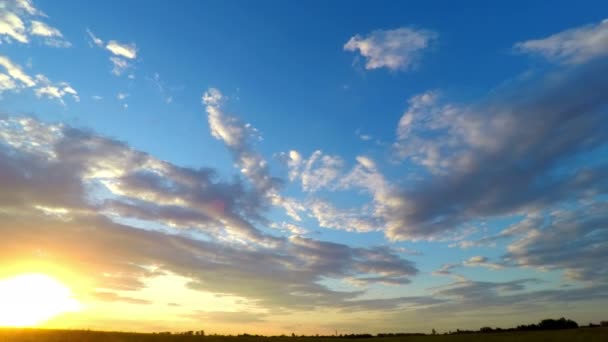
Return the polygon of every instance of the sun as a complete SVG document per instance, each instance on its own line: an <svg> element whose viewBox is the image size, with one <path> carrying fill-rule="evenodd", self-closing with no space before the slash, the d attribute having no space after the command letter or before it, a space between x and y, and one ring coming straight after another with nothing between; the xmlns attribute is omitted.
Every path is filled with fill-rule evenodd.
<svg viewBox="0 0 608 342"><path fill-rule="evenodd" d="M0 280L0 326L24 327L29 326L36 326L62 313L78 311L80 308L80 303L72 297L71 290L66 286L57 280L44 274L33 273L31 274L24 274Z"/></svg>

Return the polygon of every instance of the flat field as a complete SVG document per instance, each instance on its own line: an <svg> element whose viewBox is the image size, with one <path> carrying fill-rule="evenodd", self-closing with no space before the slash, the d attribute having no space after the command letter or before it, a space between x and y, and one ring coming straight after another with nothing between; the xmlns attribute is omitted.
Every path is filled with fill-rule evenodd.
<svg viewBox="0 0 608 342"><path fill-rule="evenodd" d="M437 335L361 338L363 339L310 337L260 337L248 336L244 337L216 336L201 336L167 335L132 333L87 331L28 329L10 329L0 328L0 342L154 342L175 341L236 342L346 342L350 341L369 342L487 342L505 342L509 341L526 342L608 342L608 328L583 328L566 330L518 332L484 333L453 335Z"/></svg>

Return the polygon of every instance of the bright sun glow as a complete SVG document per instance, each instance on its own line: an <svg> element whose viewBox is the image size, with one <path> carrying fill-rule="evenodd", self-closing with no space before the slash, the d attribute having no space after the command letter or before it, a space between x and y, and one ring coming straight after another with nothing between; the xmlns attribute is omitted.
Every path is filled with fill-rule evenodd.
<svg viewBox="0 0 608 342"><path fill-rule="evenodd" d="M71 290L67 287L55 279L46 275L40 274L24 274L14 277L0 280L0 326L35 326L63 313L77 311L81 308L78 301L72 297Z"/></svg>

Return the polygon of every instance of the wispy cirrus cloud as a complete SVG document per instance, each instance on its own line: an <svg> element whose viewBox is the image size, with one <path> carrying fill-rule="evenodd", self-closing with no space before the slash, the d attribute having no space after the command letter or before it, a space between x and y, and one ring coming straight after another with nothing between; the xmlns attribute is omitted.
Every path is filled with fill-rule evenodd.
<svg viewBox="0 0 608 342"><path fill-rule="evenodd" d="M90 40L91 46L91 47L94 45L98 47L103 47L104 45L104 44L103 40L96 36L91 30L87 28L86 31L87 34Z"/></svg>
<svg viewBox="0 0 608 342"><path fill-rule="evenodd" d="M347 43L343 47L345 51L358 52L365 60L365 68L369 70L381 68L386 68L393 71L398 70L406 71L415 67L423 51L427 49L438 37L437 33L430 30L402 27L397 29L385 30L376 30L366 35L356 35L350 38Z"/></svg>
<svg viewBox="0 0 608 342"><path fill-rule="evenodd" d="M578 64L586 62L592 59L608 55L608 19L605 19L599 23L587 25L566 30L549 36L545 38L536 39L519 42L514 45L517 52L539 55L557 63L570 64Z"/></svg>

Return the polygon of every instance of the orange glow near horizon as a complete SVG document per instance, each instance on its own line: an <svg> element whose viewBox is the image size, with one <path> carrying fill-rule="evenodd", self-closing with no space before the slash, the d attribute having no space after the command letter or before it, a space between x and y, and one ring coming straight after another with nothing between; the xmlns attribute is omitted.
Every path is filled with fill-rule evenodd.
<svg viewBox="0 0 608 342"><path fill-rule="evenodd" d="M36 326L45 322L63 313L79 311L81 309L81 305L72 295L71 289L56 279L47 275L39 273L28 273L18 275L0 280L0 326L23 327Z"/></svg>

